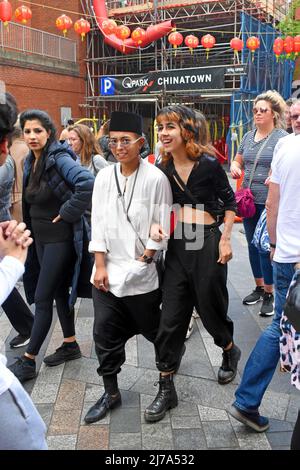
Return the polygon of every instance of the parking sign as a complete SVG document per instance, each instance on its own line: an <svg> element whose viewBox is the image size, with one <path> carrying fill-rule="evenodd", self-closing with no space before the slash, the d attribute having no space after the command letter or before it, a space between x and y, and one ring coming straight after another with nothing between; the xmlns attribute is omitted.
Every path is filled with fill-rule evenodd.
<svg viewBox="0 0 300 470"><path fill-rule="evenodd" d="M101 77L100 85L101 95L114 95L115 90L114 83L114 79L106 76L105 77Z"/></svg>

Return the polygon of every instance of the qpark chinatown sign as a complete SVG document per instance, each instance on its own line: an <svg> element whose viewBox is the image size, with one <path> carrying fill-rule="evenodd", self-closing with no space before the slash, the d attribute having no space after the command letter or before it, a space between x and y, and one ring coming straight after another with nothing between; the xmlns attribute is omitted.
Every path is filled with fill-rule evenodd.
<svg viewBox="0 0 300 470"><path fill-rule="evenodd" d="M204 68L182 69L154 72L150 72L144 75L127 75L105 76L100 76L100 95L105 96L143 94L147 94L151 93L156 94L163 92L187 91L220 89L224 88L224 77L227 72L227 67L202 67Z"/></svg>

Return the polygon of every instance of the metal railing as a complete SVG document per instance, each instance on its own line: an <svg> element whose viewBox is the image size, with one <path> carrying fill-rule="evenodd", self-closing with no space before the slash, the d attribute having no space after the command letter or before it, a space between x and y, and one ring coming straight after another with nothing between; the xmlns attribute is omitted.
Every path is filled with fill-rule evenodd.
<svg viewBox="0 0 300 470"><path fill-rule="evenodd" d="M5 27L1 21L0 23L0 47L16 51L20 51L24 53L30 53L70 62L76 62L76 42L72 40L56 35L22 25L11 22Z"/></svg>

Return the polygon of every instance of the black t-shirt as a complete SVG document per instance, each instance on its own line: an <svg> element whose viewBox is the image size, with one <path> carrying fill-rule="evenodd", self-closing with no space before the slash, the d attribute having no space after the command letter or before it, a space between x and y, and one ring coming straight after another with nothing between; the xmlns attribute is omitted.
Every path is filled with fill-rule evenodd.
<svg viewBox="0 0 300 470"><path fill-rule="evenodd" d="M30 206L29 213L31 218L31 222L33 234L36 240L45 243L54 243L72 240L73 236L73 230L72 225L62 220L53 224L52 220L59 215L59 211L62 203L56 196L46 181L42 178L39 190L33 194L29 192L27 187L25 191L25 200ZM30 182L32 171L29 180L29 186Z"/></svg>

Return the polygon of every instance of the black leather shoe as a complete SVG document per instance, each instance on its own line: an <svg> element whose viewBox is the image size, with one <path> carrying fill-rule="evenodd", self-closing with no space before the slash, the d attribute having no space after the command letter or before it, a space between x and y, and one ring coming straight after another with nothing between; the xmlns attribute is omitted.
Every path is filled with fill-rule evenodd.
<svg viewBox="0 0 300 470"><path fill-rule="evenodd" d="M109 410L117 407L121 405L122 401L120 391L114 398L109 394L106 391L101 397L89 410L84 419L84 421L88 424L96 422L104 418Z"/></svg>
<svg viewBox="0 0 300 470"><path fill-rule="evenodd" d="M150 406L146 408L144 415L146 421L151 422L155 422L163 419L165 415L168 410L177 406L178 402L177 394L174 386L173 377L173 373L163 377L160 373L159 386L159 390L157 395L154 400Z"/></svg>
<svg viewBox="0 0 300 470"><path fill-rule="evenodd" d="M241 356L241 352L239 348L234 344L230 350L223 350L223 359L222 364L218 372L218 384L226 384L232 381L235 377L237 373L237 368L238 362Z"/></svg>

